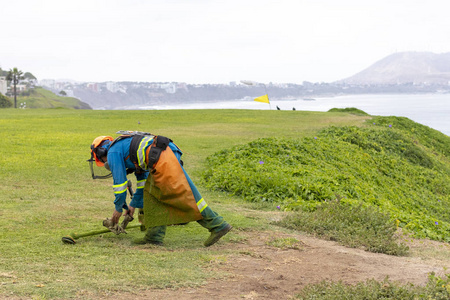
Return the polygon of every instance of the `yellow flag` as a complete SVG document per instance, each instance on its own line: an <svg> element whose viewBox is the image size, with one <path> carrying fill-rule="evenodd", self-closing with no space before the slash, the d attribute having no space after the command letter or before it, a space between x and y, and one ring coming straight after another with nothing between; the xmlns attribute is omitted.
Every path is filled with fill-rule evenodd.
<svg viewBox="0 0 450 300"><path fill-rule="evenodd" d="M254 101L256 101L270 104L269 99L267 94L262 96L261 96L254 99Z"/></svg>

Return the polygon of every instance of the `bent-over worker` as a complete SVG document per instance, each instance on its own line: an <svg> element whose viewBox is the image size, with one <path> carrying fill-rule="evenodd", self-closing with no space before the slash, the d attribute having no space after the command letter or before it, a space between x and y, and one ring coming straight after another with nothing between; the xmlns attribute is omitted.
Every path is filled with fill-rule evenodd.
<svg viewBox="0 0 450 300"><path fill-rule="evenodd" d="M158 245L162 245L167 225L182 224L192 221L196 221L211 232L204 244L207 247L211 246L232 229L231 225L209 207L186 172L181 161L182 151L169 139L163 136L157 136L147 133L129 131L115 139L109 136L98 136L91 145L91 154L95 160L97 166L110 168L113 178L114 201L115 209L111 219L104 220L104 225L117 234L123 232L128 222L132 221L136 208L143 208L145 225L148 228L144 238L136 243L148 243ZM127 174L134 172L137 180L137 188L128 206L126 200L128 180ZM123 213L124 219L120 226L119 220Z"/></svg>

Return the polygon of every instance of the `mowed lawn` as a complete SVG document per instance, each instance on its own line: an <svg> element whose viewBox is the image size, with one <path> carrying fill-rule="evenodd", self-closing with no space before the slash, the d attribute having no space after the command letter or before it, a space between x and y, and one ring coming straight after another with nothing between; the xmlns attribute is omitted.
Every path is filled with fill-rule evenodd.
<svg viewBox="0 0 450 300"><path fill-rule="evenodd" d="M219 244L232 242L239 237L231 232L216 246L204 249L203 244L209 233L195 222L182 226L169 227L163 248L133 245L132 240L143 236L139 229L131 229L127 235L107 234L79 239L74 246L61 243L61 237L72 232L84 232L101 229L102 220L112 215L113 207L112 179L92 180L86 160L90 158L89 145L97 135L116 135L117 130L138 130L168 136L184 151L185 168L199 188L206 201L237 228L271 229L266 219L246 219L239 212L240 199L226 194L210 191L199 184L206 158L219 150L264 137L296 137L313 136L318 130L331 125L362 125L366 117L342 113L290 111L224 110L114 111L102 111L55 109L42 110L2 109L0 119L0 176L1 180L0 191L0 297L29 297L39 299L78 297L93 297L121 291L136 292L140 289L201 285L209 278L222 276L203 267L213 260L230 254L222 250ZM135 182L133 174L128 177Z"/></svg>

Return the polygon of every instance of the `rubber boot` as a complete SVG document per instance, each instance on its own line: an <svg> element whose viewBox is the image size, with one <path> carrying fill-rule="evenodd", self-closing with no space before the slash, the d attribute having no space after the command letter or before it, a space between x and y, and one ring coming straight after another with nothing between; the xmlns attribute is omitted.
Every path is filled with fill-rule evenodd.
<svg viewBox="0 0 450 300"><path fill-rule="evenodd" d="M208 239L204 242L204 246L207 247L211 246L217 242L221 238L229 232L232 228L233 227L229 224L227 224L226 227L219 231L215 232L211 232L211 233Z"/></svg>
<svg viewBox="0 0 450 300"><path fill-rule="evenodd" d="M203 219L197 221L200 225L207 229L211 232L218 232L222 230L227 227L228 223L224 220L222 216L221 216L215 212L208 206L201 212Z"/></svg>
<svg viewBox="0 0 450 300"><path fill-rule="evenodd" d="M159 246L163 245L163 240L165 236L167 226L163 225L165 226L159 226L148 228L146 233L143 239L137 240L133 242L136 244L146 244L159 245Z"/></svg>

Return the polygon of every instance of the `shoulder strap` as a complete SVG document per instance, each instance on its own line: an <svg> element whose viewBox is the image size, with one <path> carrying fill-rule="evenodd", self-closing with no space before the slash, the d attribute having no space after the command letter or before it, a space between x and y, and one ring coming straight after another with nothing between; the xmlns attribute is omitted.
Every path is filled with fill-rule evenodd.
<svg viewBox="0 0 450 300"><path fill-rule="evenodd" d="M122 135L118 137L111 142L110 147L110 148L117 142L123 139L131 137L130 135Z"/></svg>
<svg viewBox="0 0 450 300"><path fill-rule="evenodd" d="M159 159L161 152L164 151L172 140L166 137L162 136L158 136L154 137L156 138L155 146L150 149L148 156L148 167L152 169L153 166Z"/></svg>
<svg viewBox="0 0 450 300"><path fill-rule="evenodd" d="M138 165L137 161L138 163L137 151L139 147L140 143L144 137L144 135L134 135L130 143L129 153L131 162L133 162L137 167Z"/></svg>

